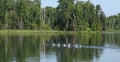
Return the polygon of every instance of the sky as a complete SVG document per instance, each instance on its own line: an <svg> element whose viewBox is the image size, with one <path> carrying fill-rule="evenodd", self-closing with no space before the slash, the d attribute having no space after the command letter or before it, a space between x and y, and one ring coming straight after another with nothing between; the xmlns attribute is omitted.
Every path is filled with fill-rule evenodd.
<svg viewBox="0 0 120 62"><path fill-rule="evenodd" d="M102 8L103 11L105 12L106 16L114 15L118 15L116 14L120 13L120 6L119 8L120 4L120 0L89 0L96 5L96 4L100 4ZM48 6L57 7L58 3L56 2L59 0L41 0L41 2L42 6L41 4L42 8ZM87 0L82 0L85 1Z"/></svg>

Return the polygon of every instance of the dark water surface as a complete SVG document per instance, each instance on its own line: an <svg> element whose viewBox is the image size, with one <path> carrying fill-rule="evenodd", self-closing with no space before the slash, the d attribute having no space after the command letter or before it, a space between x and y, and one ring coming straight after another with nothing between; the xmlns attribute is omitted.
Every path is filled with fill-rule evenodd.
<svg viewBox="0 0 120 62"><path fill-rule="evenodd" d="M25 33L27 34L0 34L0 62L119 62L120 60L120 33L99 33L93 34L89 33L85 33L67 34L49 33L39 33L29 34Z"/></svg>

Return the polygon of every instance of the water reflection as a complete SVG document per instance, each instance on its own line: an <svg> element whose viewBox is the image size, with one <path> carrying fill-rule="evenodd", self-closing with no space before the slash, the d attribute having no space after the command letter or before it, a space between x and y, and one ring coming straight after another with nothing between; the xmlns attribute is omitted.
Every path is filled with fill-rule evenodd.
<svg viewBox="0 0 120 62"><path fill-rule="evenodd" d="M91 46L91 45L96 46L104 46L104 41L102 41L102 34L96 34L98 35L94 34L90 34L82 33L84 34L79 33L81 34L74 34L70 35L72 34L65 35L61 34L63 35L52 36L50 42L54 43L53 45L55 44L56 47L51 48L55 50L58 61L56 62L77 62L84 61L93 62L95 58L99 58L100 55L102 51L102 49L85 48L79 48L73 47L77 45L81 46L80 45ZM66 47L62 46L64 45L68 45ZM59 47L58 44L62 45ZM46 50L48 50L47 47ZM70 48L69 46L70 43ZM82 46L83 47L85 46Z"/></svg>
<svg viewBox="0 0 120 62"><path fill-rule="evenodd" d="M52 34L40 33L36 33L34 34L0 34L0 62L49 62L83 62L81 61L90 62L100 62L103 60L101 59L104 55L106 57L110 57L105 55L106 51L106 50L115 51L115 54L117 50L118 51L119 51L120 42L120 34L110 33L99 33L95 34L91 33L84 33L66 34L58 34L54 33ZM112 49L116 49L114 48L119 48L116 50L112 50ZM104 48L106 47L112 47L110 48ZM113 62L112 59L111 62ZM119 52L117 52L118 54Z"/></svg>

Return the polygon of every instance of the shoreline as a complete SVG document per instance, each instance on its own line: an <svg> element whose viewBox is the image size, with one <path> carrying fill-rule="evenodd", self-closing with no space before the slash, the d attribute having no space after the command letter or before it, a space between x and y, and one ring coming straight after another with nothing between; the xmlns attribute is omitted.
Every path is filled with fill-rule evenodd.
<svg viewBox="0 0 120 62"><path fill-rule="evenodd" d="M0 30L0 33L120 33L120 31L63 31L51 30Z"/></svg>

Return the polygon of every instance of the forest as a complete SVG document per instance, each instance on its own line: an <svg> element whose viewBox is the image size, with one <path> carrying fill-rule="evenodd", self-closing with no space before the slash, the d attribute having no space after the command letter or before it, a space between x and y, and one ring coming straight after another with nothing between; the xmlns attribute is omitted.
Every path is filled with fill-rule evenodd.
<svg viewBox="0 0 120 62"><path fill-rule="evenodd" d="M99 4L95 5L94 4L89 1L91 0L86 1L76 0L58 0L58 4L59 3L57 7L50 7L50 6L43 8L41 8L41 1L39 0L0 0L0 29L3 30L50 30L67 31L105 31L120 30L120 14L116 15L112 15L108 17L107 17Z"/></svg>

